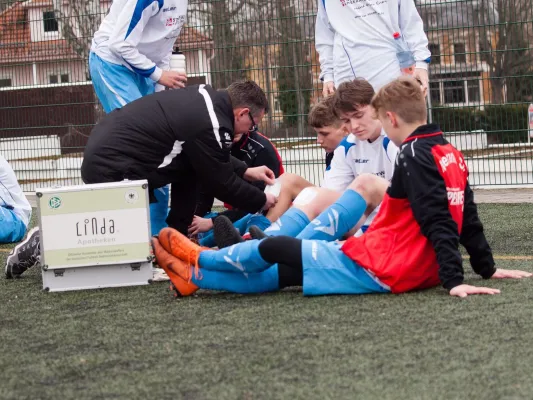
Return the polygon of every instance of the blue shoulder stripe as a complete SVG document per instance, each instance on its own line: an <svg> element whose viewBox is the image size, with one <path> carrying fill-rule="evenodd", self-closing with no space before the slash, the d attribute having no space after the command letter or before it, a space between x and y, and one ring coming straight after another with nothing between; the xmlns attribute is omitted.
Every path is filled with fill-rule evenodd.
<svg viewBox="0 0 533 400"><path fill-rule="evenodd" d="M161 10L162 6L163 8L164 0L138 0L134 10L134 12L127 31L125 38L126 39L137 25L145 9L150 6L155 1L157 1Z"/></svg>
<svg viewBox="0 0 533 400"><path fill-rule="evenodd" d="M387 151L389 146L390 140L386 135L383 139L383 140L382 144L388 159L391 161Z"/></svg>
<svg viewBox="0 0 533 400"><path fill-rule="evenodd" d="M339 145L340 148L340 146L344 147L345 151L345 155L346 155L351 147L355 145L356 144L347 140L348 136L346 136Z"/></svg>
<svg viewBox="0 0 533 400"><path fill-rule="evenodd" d="M390 139L388 137L384 137L383 142L383 146L386 151L390 142Z"/></svg>

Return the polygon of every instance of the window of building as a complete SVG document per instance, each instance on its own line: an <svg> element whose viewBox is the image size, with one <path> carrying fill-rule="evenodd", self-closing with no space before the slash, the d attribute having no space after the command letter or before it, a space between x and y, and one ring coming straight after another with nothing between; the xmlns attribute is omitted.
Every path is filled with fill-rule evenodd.
<svg viewBox="0 0 533 400"><path fill-rule="evenodd" d="M441 89L440 91L441 82L430 82L430 89L429 87L430 92L430 96L432 105L436 105L441 104Z"/></svg>
<svg viewBox="0 0 533 400"><path fill-rule="evenodd" d="M11 87L12 85L12 80L9 78L1 78L0 81L0 88L5 87Z"/></svg>
<svg viewBox="0 0 533 400"><path fill-rule="evenodd" d="M271 69L271 79L276 80L278 79L278 71L279 67L277 66L272 66Z"/></svg>
<svg viewBox="0 0 533 400"><path fill-rule="evenodd" d="M458 63L466 63L466 51L465 44L463 43L455 43L454 46L454 54L455 62Z"/></svg>
<svg viewBox="0 0 533 400"><path fill-rule="evenodd" d="M464 81L457 80L455 81L447 81L443 82L444 98L444 103L464 103L466 100L465 88Z"/></svg>
<svg viewBox="0 0 533 400"><path fill-rule="evenodd" d="M478 80L469 80L465 83L467 84L468 102L480 102L480 81Z"/></svg>
<svg viewBox="0 0 533 400"><path fill-rule="evenodd" d="M55 12L53 11L47 11L43 12L43 20L44 32L57 32L58 30L58 22L55 16Z"/></svg>
<svg viewBox="0 0 533 400"><path fill-rule="evenodd" d="M51 84L64 83L68 83L69 81L69 75L67 74L52 74L54 75L49 75L49 83Z"/></svg>
<svg viewBox="0 0 533 400"><path fill-rule="evenodd" d="M465 80L458 80L440 81L436 81L430 82L430 92L431 100L433 105L448 105L453 104L476 105L482 103L480 80L479 79Z"/></svg>
<svg viewBox="0 0 533 400"><path fill-rule="evenodd" d="M431 63L436 65L440 65L441 61L440 52L440 45L437 43L430 43L428 47L428 48L431 53Z"/></svg>

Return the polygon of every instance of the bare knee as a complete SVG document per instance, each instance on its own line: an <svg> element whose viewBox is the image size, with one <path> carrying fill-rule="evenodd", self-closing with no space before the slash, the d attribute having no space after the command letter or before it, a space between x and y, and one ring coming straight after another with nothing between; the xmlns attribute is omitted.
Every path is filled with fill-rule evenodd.
<svg viewBox="0 0 533 400"><path fill-rule="evenodd" d="M303 211L310 219L314 219L318 215L337 200L341 194L335 191L314 187L308 187L301 191L294 201L293 206Z"/></svg>
<svg viewBox="0 0 533 400"><path fill-rule="evenodd" d="M303 178L298 175L290 173L284 173L281 178L282 188L288 191L293 194L293 199L304 189L313 185L309 182Z"/></svg>
<svg viewBox="0 0 533 400"><path fill-rule="evenodd" d="M349 188L359 193L365 200L369 206L373 206L375 207L380 204L382 200L389 185L389 181L372 174L366 173L360 175L350 184Z"/></svg>

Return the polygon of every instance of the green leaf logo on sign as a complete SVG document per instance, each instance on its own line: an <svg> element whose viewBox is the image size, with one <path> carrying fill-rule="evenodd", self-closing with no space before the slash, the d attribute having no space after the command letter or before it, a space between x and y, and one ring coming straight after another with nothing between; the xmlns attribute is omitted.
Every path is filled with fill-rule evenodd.
<svg viewBox="0 0 533 400"><path fill-rule="evenodd" d="M51 197L48 203L50 208L53 209L57 209L61 207L62 203L61 199L58 197Z"/></svg>

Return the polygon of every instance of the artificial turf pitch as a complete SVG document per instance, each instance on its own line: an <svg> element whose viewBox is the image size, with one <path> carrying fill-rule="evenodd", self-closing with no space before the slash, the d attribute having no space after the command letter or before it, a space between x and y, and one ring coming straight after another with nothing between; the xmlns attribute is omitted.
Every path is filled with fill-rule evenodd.
<svg viewBox="0 0 533 400"><path fill-rule="evenodd" d="M472 296L465 299L450 298L441 288L401 295L378 295L305 298L296 290L264 295L244 296L203 291L196 296L176 300L170 296L167 283L155 283L150 286L61 293L44 293L41 289L40 270L31 270L20 280L0 280L0 399L126 398L131 399L502 399L532 398L533 348L533 279L510 281L480 281L466 264L468 282L501 288L503 294L494 296ZM499 266L533 271L533 205L488 205L478 206ZM2 267L7 254L5 246L0 256Z"/></svg>

